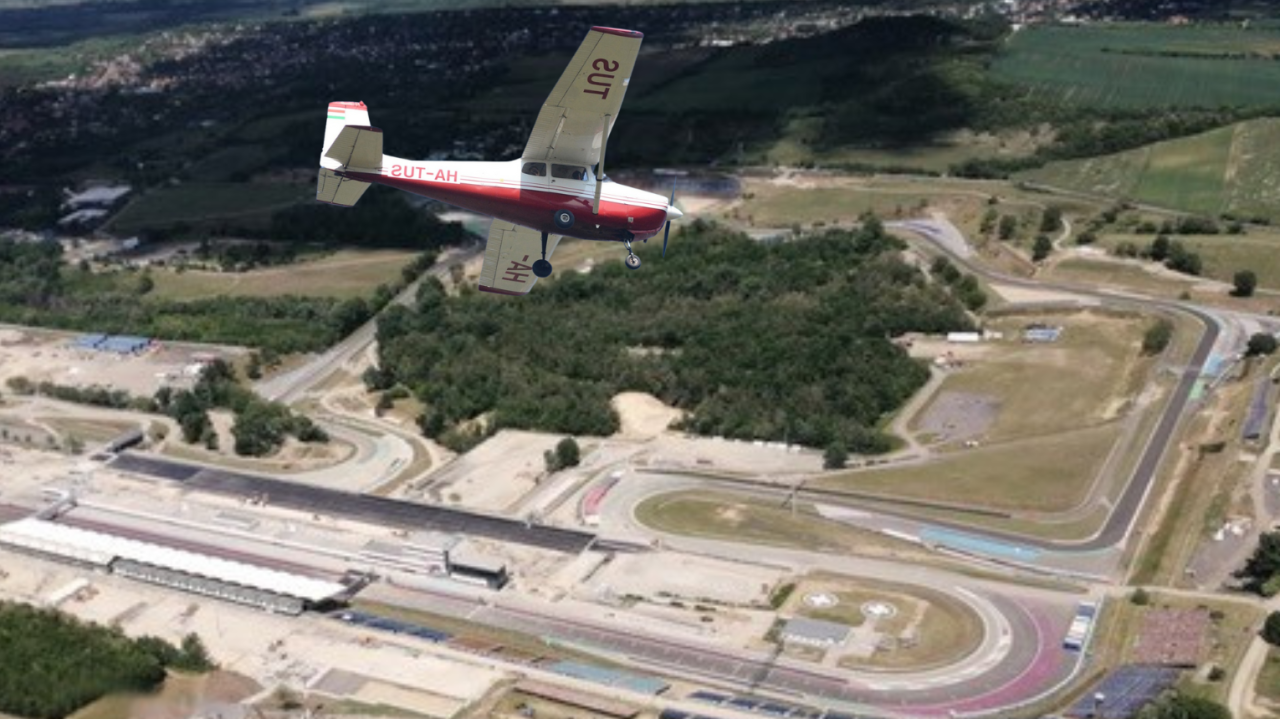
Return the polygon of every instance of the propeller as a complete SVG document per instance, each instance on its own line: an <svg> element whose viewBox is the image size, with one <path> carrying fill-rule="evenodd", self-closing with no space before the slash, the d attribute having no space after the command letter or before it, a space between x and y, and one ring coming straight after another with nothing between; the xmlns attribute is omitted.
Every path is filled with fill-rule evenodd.
<svg viewBox="0 0 1280 719"><path fill-rule="evenodd" d="M665 226L662 255L664 259L665 257L671 225L671 219L668 219ZM675 189L673 187L668 204L668 217L671 218L672 212L674 209L674 199ZM675 217L679 217L683 214L676 210L675 209L676 214Z"/></svg>

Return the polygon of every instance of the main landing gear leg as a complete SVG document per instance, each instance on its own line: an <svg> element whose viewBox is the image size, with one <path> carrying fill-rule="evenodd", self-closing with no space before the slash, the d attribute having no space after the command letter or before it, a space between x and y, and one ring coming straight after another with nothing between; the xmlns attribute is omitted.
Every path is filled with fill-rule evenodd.
<svg viewBox="0 0 1280 719"><path fill-rule="evenodd" d="M544 231L541 234L542 258L534 262L532 266L533 273L540 278L544 278L550 275L552 271L552 265L546 258L546 254L548 237L548 233Z"/></svg>
<svg viewBox="0 0 1280 719"><path fill-rule="evenodd" d="M627 258L625 260L625 266L629 269L635 270L641 266L641 260L633 253L631 237L627 237L623 242L628 254Z"/></svg>

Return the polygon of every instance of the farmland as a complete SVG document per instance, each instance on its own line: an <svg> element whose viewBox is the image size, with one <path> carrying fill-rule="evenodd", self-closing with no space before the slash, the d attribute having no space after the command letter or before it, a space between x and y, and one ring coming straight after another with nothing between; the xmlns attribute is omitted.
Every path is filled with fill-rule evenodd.
<svg viewBox="0 0 1280 719"><path fill-rule="evenodd" d="M993 68L996 79L1032 87L1039 98L1064 105L1093 105L1131 109L1162 107L1280 106L1280 64L1271 59L1280 52L1280 29L1258 26L1247 30L1232 26L1198 25L1182 27L1135 23L1077 27L1047 26L1029 28L1013 34Z"/></svg>
<svg viewBox="0 0 1280 719"><path fill-rule="evenodd" d="M1123 198L1205 215L1231 214L1240 217L1280 220L1280 159L1273 150L1280 141L1280 119L1263 119L1244 122L1189 137L1166 141L1103 157L1054 163L1019 175L1019 179L1117 198Z"/></svg>

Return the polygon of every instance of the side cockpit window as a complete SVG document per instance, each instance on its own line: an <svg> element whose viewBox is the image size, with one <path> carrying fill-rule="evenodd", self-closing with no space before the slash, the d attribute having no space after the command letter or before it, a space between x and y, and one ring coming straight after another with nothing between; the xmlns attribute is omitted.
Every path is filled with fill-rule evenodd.
<svg viewBox="0 0 1280 719"><path fill-rule="evenodd" d="M546 176L546 168L545 163L539 162L528 162L523 165L522 174L534 176Z"/></svg>
<svg viewBox="0 0 1280 719"><path fill-rule="evenodd" d="M588 179L586 167L580 166L557 164L552 164L552 178L579 180L580 181Z"/></svg>

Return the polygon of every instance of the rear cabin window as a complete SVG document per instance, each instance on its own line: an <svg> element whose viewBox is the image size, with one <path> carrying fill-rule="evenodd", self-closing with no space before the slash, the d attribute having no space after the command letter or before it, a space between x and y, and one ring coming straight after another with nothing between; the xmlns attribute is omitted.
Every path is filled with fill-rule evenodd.
<svg viewBox="0 0 1280 719"><path fill-rule="evenodd" d="M557 164L552 164L552 177L562 179L583 180L587 179L586 167Z"/></svg>
<svg viewBox="0 0 1280 719"><path fill-rule="evenodd" d="M546 174L545 163L537 162L526 162L522 169L522 174L534 176L545 176Z"/></svg>

